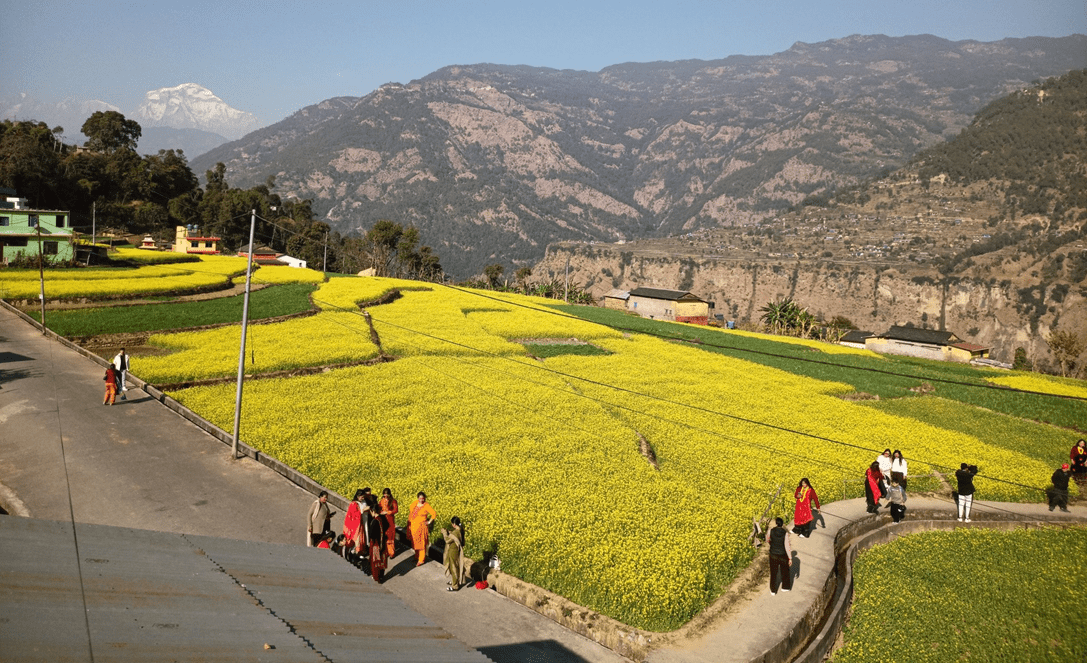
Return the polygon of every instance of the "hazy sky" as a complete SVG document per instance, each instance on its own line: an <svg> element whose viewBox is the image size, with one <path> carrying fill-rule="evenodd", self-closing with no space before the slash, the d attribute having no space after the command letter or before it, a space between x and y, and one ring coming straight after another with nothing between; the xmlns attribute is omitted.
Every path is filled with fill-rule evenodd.
<svg viewBox="0 0 1087 663"><path fill-rule="evenodd" d="M913 35L926 33L953 40L993 41L1007 37L1058 36L1087 32L1085 0L927 0L887 2L876 0L669 0L431 1L369 2L364 0L315 2L237 1L0 0L0 101L23 91L41 100L100 99L132 113L148 90L191 82L206 86L227 103L271 124L301 108L335 96L364 96L386 82L408 82L449 64L499 63L594 71L622 62L720 58L735 54L764 55L788 49L795 41L814 42L857 34Z"/></svg>

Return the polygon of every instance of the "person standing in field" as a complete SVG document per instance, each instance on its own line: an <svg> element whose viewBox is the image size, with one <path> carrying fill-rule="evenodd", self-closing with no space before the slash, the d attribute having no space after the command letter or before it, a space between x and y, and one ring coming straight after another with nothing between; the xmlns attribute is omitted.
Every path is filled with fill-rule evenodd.
<svg viewBox="0 0 1087 663"><path fill-rule="evenodd" d="M957 487L958 521L971 522L970 515L975 489L973 482L974 476L978 473L978 469L976 465L969 465L963 461L960 468L955 474L957 482Z"/></svg>
<svg viewBox="0 0 1087 663"><path fill-rule="evenodd" d="M330 530L330 521L335 512L331 510L327 504L327 491L322 490L318 495L318 499L312 504L308 511L307 520L307 534L306 543L307 547L313 547L322 539L325 533Z"/></svg>
<svg viewBox="0 0 1087 663"><path fill-rule="evenodd" d="M1070 466L1066 462L1062 467L1055 470L1051 478L1052 486L1047 492L1048 493L1049 511L1053 511L1055 507L1059 507L1062 512L1069 512L1067 507L1069 494L1068 490L1069 480L1071 476Z"/></svg>
<svg viewBox="0 0 1087 663"><path fill-rule="evenodd" d="M417 496L417 502L413 504L409 514L409 529L413 548L417 555L417 567L423 565L426 561L426 557L429 544L429 528L431 524L437 517L436 512L428 502L424 492L419 492Z"/></svg>
<svg viewBox="0 0 1087 663"><path fill-rule="evenodd" d="M776 595L780 586L783 591L791 591L792 587L791 557L792 553L789 538L789 533L784 527L784 521L780 516L775 519L776 526L768 531L766 541L769 547L770 590L772 595Z"/></svg>
<svg viewBox="0 0 1087 663"><path fill-rule="evenodd" d="M813 501L817 510L821 507L818 497L807 477L801 479L794 493L796 504L794 512L794 525L792 532L809 539L815 525L811 505Z"/></svg>
<svg viewBox="0 0 1087 663"><path fill-rule="evenodd" d="M895 450L892 455L891 476L892 481L897 480L899 485L904 492L907 487L908 466L900 450Z"/></svg>
<svg viewBox="0 0 1087 663"><path fill-rule="evenodd" d="M889 509L893 522L898 523L903 519L905 511L906 495L905 491L900 484L895 474L892 474L891 484L888 490Z"/></svg>
<svg viewBox="0 0 1087 663"><path fill-rule="evenodd" d="M1087 478L1087 442L1083 439L1079 439L1076 444L1070 451L1071 471L1077 481L1082 481Z"/></svg>
<svg viewBox="0 0 1087 663"><path fill-rule="evenodd" d="M379 502L379 514L384 521L387 552L389 558L393 558L395 554L396 533L395 516L398 512L398 503L393 496L390 488L385 487L382 491L382 496Z"/></svg>
<svg viewBox="0 0 1087 663"><path fill-rule="evenodd" d="M880 483L882 478L878 462L874 460L865 472L865 493L868 513L877 513L880 506L879 502L882 495L880 487Z"/></svg>
<svg viewBox="0 0 1087 663"><path fill-rule="evenodd" d="M127 400L125 393L127 390L127 373L129 369L129 358L125 351L125 348L121 348L118 354L114 357L112 362L115 368L119 373L119 389L122 401Z"/></svg>
<svg viewBox="0 0 1087 663"><path fill-rule="evenodd" d="M115 402L116 398L118 382L118 374L113 364L108 365L103 379L105 382L105 393L103 405L108 405L112 406Z"/></svg>
<svg viewBox="0 0 1087 663"><path fill-rule="evenodd" d="M449 579L447 591L458 591L466 582L465 564L464 553L465 535L460 518L455 515L451 520L451 530L441 529L445 544L444 561L446 573Z"/></svg>

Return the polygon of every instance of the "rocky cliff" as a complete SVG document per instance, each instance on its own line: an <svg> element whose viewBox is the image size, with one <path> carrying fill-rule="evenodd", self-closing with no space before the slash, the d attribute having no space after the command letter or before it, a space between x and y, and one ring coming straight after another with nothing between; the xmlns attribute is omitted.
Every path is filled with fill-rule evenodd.
<svg viewBox="0 0 1087 663"><path fill-rule="evenodd" d="M654 287L689 291L715 304L715 312L739 323L758 324L759 309L770 301L788 296L824 320L843 315L860 328L881 333L894 324L950 330L969 342L993 347L992 358L1010 363L1016 347L1024 347L1035 364L1052 362L1044 337L1056 326L1076 330L1087 330L1087 299L1082 288L1019 289L1014 283L952 278L939 279L898 268L819 261L776 262L748 260L709 260L680 255L636 251L622 245L563 245L549 246L545 259L532 270L534 278L564 278L568 260L571 283L586 285L597 298L614 288Z"/></svg>

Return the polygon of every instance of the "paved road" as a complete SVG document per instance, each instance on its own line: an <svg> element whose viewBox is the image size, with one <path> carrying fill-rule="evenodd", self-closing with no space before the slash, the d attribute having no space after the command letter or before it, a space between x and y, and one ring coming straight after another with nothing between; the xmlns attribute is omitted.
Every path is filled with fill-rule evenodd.
<svg viewBox="0 0 1087 663"><path fill-rule="evenodd" d="M298 545L304 541L304 514L314 498L265 466L248 459L230 460L229 448L138 390L129 390L127 400L103 407L103 368L57 342L49 340L10 311L0 308L0 507L38 518ZM478 648L495 661L626 661L615 653L491 591L446 592L440 566L434 563L416 570L399 557L395 569L401 571L384 585L411 606L470 646Z"/></svg>

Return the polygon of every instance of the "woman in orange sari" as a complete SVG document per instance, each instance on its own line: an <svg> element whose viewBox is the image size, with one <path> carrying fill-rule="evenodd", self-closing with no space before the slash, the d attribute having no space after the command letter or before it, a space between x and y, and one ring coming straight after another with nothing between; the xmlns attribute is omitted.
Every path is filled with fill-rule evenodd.
<svg viewBox="0 0 1087 663"><path fill-rule="evenodd" d="M794 513L794 525L792 532L809 539L815 525L811 505L813 501L817 510L821 507L818 497L807 477L801 479L799 484L794 493L796 501Z"/></svg>
<svg viewBox="0 0 1087 663"><path fill-rule="evenodd" d="M427 552L429 545L429 527L432 521L436 520L436 512L431 505L427 503L425 493L419 492L417 496L417 502L413 504L409 516L409 529L413 548L416 552L418 560L416 566L422 566L426 561Z"/></svg>
<svg viewBox="0 0 1087 663"><path fill-rule="evenodd" d="M395 556L395 541L396 535L395 516L398 512L398 503L392 495L390 488L384 488L382 492L382 496L379 502L379 513L385 524L385 532L387 549L387 553L390 559Z"/></svg>

